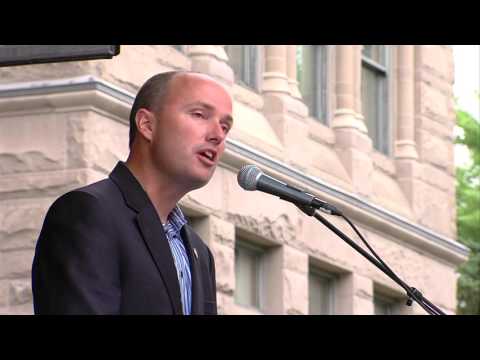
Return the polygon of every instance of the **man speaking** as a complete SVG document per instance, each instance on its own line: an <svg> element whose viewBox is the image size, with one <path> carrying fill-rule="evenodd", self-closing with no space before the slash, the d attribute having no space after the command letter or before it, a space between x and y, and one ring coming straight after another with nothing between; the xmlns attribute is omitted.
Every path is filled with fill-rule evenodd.
<svg viewBox="0 0 480 360"><path fill-rule="evenodd" d="M232 113L232 99L222 85L205 74L179 71L163 73L153 76L141 88L133 104L130 116L130 153L126 162L119 162L107 179L65 194L55 201L48 211L37 243L32 270L32 287L35 314L217 314L215 271L214 259L209 249L189 225L177 204L185 194L208 183L224 150L226 137L233 124Z"/></svg>

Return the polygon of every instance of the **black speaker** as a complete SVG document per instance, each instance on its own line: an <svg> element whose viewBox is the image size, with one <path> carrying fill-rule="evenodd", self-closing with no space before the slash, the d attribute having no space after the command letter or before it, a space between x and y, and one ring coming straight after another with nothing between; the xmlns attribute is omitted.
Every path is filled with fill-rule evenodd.
<svg viewBox="0 0 480 360"><path fill-rule="evenodd" d="M120 45L0 45L0 66L7 66L24 65L55 62L88 60L99 59L110 59L120 53Z"/></svg>

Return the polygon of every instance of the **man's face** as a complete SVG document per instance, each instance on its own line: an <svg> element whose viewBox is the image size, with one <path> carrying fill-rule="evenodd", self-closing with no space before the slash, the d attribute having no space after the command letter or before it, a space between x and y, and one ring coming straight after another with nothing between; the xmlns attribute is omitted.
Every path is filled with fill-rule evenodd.
<svg viewBox="0 0 480 360"><path fill-rule="evenodd" d="M225 137L233 124L232 113L232 100L223 87L208 77L194 74L180 74L172 79L162 108L156 113L153 128L151 148L153 161L155 168L170 181L182 186L189 190L204 186L211 178L225 147Z"/></svg>

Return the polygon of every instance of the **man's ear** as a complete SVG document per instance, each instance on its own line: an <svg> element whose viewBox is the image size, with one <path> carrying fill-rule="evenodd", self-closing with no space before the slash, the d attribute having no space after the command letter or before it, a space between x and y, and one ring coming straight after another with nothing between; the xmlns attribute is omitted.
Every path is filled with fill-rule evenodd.
<svg viewBox="0 0 480 360"><path fill-rule="evenodd" d="M154 118L153 113L146 109L141 108L137 111L135 119L136 124L138 133L148 141L150 142L152 140L153 130L153 124Z"/></svg>

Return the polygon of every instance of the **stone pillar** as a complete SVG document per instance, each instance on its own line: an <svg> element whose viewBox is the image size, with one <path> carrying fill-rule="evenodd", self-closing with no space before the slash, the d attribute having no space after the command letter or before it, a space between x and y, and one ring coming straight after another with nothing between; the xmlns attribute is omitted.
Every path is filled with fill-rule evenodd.
<svg viewBox="0 0 480 360"><path fill-rule="evenodd" d="M234 256L235 230L235 226L228 222L214 216L209 216L203 219L198 223L194 227L204 241L206 241L211 251L215 261L216 273L217 305L219 314L226 314L231 312L229 309L234 302L235 277Z"/></svg>
<svg viewBox="0 0 480 360"><path fill-rule="evenodd" d="M397 107L398 111L397 124L397 138L395 144L395 159L418 159L415 141L415 123L414 102L415 98L414 69L414 45L400 45L398 48L398 58L397 81L398 86Z"/></svg>
<svg viewBox="0 0 480 360"><path fill-rule="evenodd" d="M297 61L296 57L297 45L287 45L287 71L289 88L291 96L297 99L301 99L301 94L298 87L297 74Z"/></svg>
<svg viewBox="0 0 480 360"><path fill-rule="evenodd" d="M373 293L373 281L368 278L354 273L342 276L338 281L335 290L336 304L335 314L358 315L370 315L374 314Z"/></svg>
<svg viewBox="0 0 480 360"><path fill-rule="evenodd" d="M271 92L276 93L290 94L289 86L287 74L287 45L265 45L265 71L263 75L263 83L262 92L267 93Z"/></svg>
<svg viewBox="0 0 480 360"><path fill-rule="evenodd" d="M361 132L367 133L366 125L358 118L356 111L359 107L356 103L356 98L361 90L356 89L356 84L359 83L358 66L362 67L357 54L360 50L359 46L353 45L341 45L336 47L337 54L336 83L337 107L335 111L332 126L334 128L351 128L359 130Z"/></svg>
<svg viewBox="0 0 480 360"><path fill-rule="evenodd" d="M367 133L367 129L361 116L356 111L361 107L356 99L360 97L360 90L358 83L360 79L361 63L359 53L361 50L360 46L350 45L342 45L336 47L336 56L337 60L336 75L336 95L337 99L332 126L336 137L335 148L350 177L355 190L357 193L365 197L369 197L372 191L371 173L373 172L373 163L370 155L372 148L372 142Z"/></svg>
<svg viewBox="0 0 480 360"><path fill-rule="evenodd" d="M284 245L283 248L283 304L284 314L308 314L308 255L300 250L288 245Z"/></svg>
<svg viewBox="0 0 480 360"><path fill-rule="evenodd" d="M398 169L399 181L403 182L407 196L411 203L414 214L418 223L446 236L456 237L455 226L455 184L453 131L456 121L453 103L453 61L452 52L450 46L434 45L415 45L414 50L414 82L415 86L414 101L414 121L412 126L415 130L416 149L418 154L417 166L411 165L405 165L406 161L398 162L404 169Z"/></svg>
<svg viewBox="0 0 480 360"><path fill-rule="evenodd" d="M361 81L362 67L362 51L363 45L354 45L354 56L355 60L354 65L354 91L355 105L354 109L356 113L357 118L361 120L362 123L364 123L364 118L362 114L362 102L361 89L362 85Z"/></svg>
<svg viewBox="0 0 480 360"><path fill-rule="evenodd" d="M232 86L234 82L234 72L228 64L228 58L222 45L190 45L187 51L188 56L191 58L192 62L191 70L194 71L205 73L214 77L221 81L228 86Z"/></svg>
<svg viewBox="0 0 480 360"><path fill-rule="evenodd" d="M263 81L262 88L264 103L264 114L282 143L285 151L284 161L304 171L310 162L310 159L306 156L305 141L308 137L308 127L306 123L306 118L308 114L308 108L295 96L299 96L299 92L295 93L296 83L296 64L294 56L294 49L289 49L288 45L265 45L265 70L263 74ZM293 89L293 94L291 94L291 84ZM289 77L292 79L289 85Z"/></svg>
<svg viewBox="0 0 480 360"><path fill-rule="evenodd" d="M415 136L415 47L411 45L398 45L397 60L398 65L397 72L397 82L398 86L397 97L397 134L395 144L395 158L396 174L397 180L412 208L414 208L419 199L421 188L421 165L418 161L418 154L416 149Z"/></svg>

